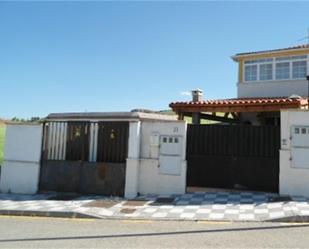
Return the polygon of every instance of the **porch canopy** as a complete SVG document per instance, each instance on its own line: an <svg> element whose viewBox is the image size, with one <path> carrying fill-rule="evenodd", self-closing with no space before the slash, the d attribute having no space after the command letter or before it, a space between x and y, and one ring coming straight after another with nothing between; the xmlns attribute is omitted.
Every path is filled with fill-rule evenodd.
<svg viewBox="0 0 309 249"><path fill-rule="evenodd" d="M177 113L179 119L183 119L185 115L186 116L190 116L194 119L205 119L218 121L225 122L234 122L238 120L241 113L247 113L276 112L280 112L281 109L308 109L308 99L297 96L298 97L280 97L264 98L266 97L258 98L236 98L232 99L210 100L191 101L185 102L173 102L169 105L175 113ZM220 113L225 113L224 116L219 116L215 114L219 112ZM228 118L230 113L233 118Z"/></svg>

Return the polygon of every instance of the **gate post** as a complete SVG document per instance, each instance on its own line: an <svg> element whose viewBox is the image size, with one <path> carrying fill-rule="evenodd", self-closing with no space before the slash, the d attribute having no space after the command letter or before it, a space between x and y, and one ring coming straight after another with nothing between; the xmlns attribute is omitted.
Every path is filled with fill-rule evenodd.
<svg viewBox="0 0 309 249"><path fill-rule="evenodd" d="M42 125L37 125L11 124L7 126L4 159L4 164L1 171L1 177L0 188L2 192L7 193L34 194L38 191L40 164L42 140Z"/></svg>
<svg viewBox="0 0 309 249"><path fill-rule="evenodd" d="M200 113L192 113L192 123L195 124L200 124Z"/></svg>
<svg viewBox="0 0 309 249"><path fill-rule="evenodd" d="M129 132L128 153L128 157L126 161L126 169L125 192L125 198L133 198L137 196L138 190L139 175L140 153L140 139L141 133L140 135L141 127L141 123L142 122L139 121L135 122L130 122L129 127Z"/></svg>

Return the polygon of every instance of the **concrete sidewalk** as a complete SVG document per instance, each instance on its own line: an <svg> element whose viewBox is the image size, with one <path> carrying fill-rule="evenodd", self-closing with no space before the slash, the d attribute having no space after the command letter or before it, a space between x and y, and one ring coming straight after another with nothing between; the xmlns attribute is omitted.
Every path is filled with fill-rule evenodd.
<svg viewBox="0 0 309 249"><path fill-rule="evenodd" d="M109 198L105 196L80 196L57 194L20 195L12 194L0 194L0 214L5 215L29 215L33 216L97 218L136 219L203 220L228 221L289 221L294 222L298 221L309 222L309 199L301 197L281 197L275 194L247 192L240 192L218 191L216 192L198 192L181 195L175 195L163 196L153 195L141 196L133 200L128 200L120 198Z"/></svg>

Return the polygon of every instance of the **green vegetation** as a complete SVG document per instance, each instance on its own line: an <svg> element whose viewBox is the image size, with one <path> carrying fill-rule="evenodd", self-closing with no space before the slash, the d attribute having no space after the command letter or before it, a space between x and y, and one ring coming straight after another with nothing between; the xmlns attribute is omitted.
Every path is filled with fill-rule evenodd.
<svg viewBox="0 0 309 249"><path fill-rule="evenodd" d="M4 124L0 124L0 165L2 164L4 157L4 148L5 132L5 128L6 128Z"/></svg>

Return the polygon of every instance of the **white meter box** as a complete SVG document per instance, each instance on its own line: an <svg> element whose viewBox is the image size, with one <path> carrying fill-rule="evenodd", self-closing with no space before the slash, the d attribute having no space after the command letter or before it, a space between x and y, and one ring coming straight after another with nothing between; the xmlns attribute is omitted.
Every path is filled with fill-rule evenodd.
<svg viewBox="0 0 309 249"><path fill-rule="evenodd" d="M180 175L181 173L182 149L182 138L181 136L169 135L162 135L160 138L160 147L159 168L159 174L174 175Z"/></svg>
<svg viewBox="0 0 309 249"><path fill-rule="evenodd" d="M291 131L292 147L308 147L309 149L309 126L292 126L292 127Z"/></svg>
<svg viewBox="0 0 309 249"><path fill-rule="evenodd" d="M304 125L300 126L301 125L297 126L292 126L291 131L291 147L292 145L291 151L291 155L292 167L297 168L305 168L309 169L309 127L308 125Z"/></svg>
<svg viewBox="0 0 309 249"><path fill-rule="evenodd" d="M181 158L177 156L160 156L159 161L159 172L160 174L169 175L181 175Z"/></svg>
<svg viewBox="0 0 309 249"><path fill-rule="evenodd" d="M177 156L181 155L182 139L182 137L178 136L173 136L165 135L167 136L162 135L160 141L160 154L163 155L170 155Z"/></svg>

